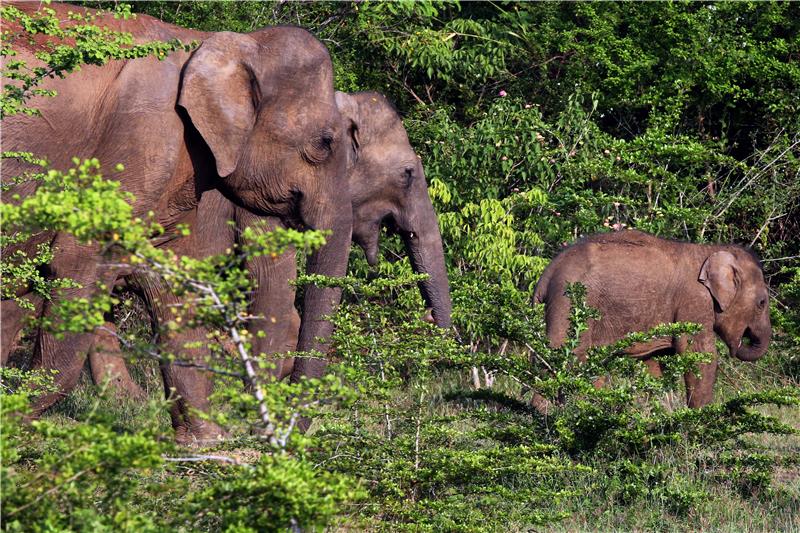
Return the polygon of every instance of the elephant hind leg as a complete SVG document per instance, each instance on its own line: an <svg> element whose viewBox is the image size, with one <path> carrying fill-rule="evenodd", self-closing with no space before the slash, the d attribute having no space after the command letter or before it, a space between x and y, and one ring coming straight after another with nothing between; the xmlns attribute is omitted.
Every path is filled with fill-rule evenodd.
<svg viewBox="0 0 800 533"><path fill-rule="evenodd" d="M570 328L571 303L564 293L564 283L557 280L550 280L551 287L561 287L560 289L548 290L550 294L558 295L546 299L545 306L546 333L551 348L557 349L563 346L569 336ZM579 362L586 361L587 351L591 344L592 332L594 325L591 321L587 330L583 333L574 354ZM552 408L550 400L535 392L530 403L535 409L544 415ZM599 378L595 384L596 387L603 387L606 378ZM530 363L537 364L537 360L533 358Z"/></svg>
<svg viewBox="0 0 800 533"><path fill-rule="evenodd" d="M569 336L570 328L571 302L566 296L562 295L550 299L545 306L546 334L550 342L551 348L559 348L563 346ZM583 332L579 344L575 350L575 354L579 361L583 362L586 358L586 353L591 344L595 323L591 320L587 330Z"/></svg>
<svg viewBox="0 0 800 533"><path fill-rule="evenodd" d="M30 293L25 296L34 306L33 310L21 307L15 300L3 300L0 309L0 366L5 366L9 361L13 352L17 349L25 322L27 317L39 317L44 303L41 297L33 293Z"/></svg>
<svg viewBox="0 0 800 533"><path fill-rule="evenodd" d="M656 378L661 378L663 375L662 367L659 361L653 358L646 358L644 362L650 375Z"/></svg>
<svg viewBox="0 0 800 533"><path fill-rule="evenodd" d="M69 278L76 282L78 286L60 289L51 301L46 302L43 306L42 315L46 317L52 314L56 306L65 301L73 301L83 298L91 299L112 287L117 277L117 272L112 268L105 266L96 246L79 244L70 234L59 234L54 240L55 253L50 265L52 278ZM34 402L32 406L33 416L38 416L48 408L71 392L77 384L87 356L94 340L94 332L68 333L59 338L52 332L40 327L37 334L32 365L34 369L55 370L54 379L55 391L42 394Z"/></svg>
<svg viewBox="0 0 800 533"><path fill-rule="evenodd" d="M121 351L119 341L116 335L116 327L111 323L106 323L106 325L96 333L94 343L89 354L89 361L92 378L95 384L100 385L108 382L116 393L138 400L144 400L146 395L139 385L134 381L129 372Z"/></svg>

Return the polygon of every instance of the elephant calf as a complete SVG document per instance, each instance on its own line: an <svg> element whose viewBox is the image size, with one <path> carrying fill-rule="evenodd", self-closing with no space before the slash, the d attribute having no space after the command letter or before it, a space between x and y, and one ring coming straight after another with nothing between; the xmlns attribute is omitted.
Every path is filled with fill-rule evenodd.
<svg viewBox="0 0 800 533"><path fill-rule="evenodd" d="M687 402L690 407L700 407L711 402L718 363L715 346L715 333L726 343L732 355L744 361L756 361L766 352L771 335L767 287L759 261L751 251L735 245L705 245L667 240L637 231L598 234L587 238L560 252L545 270L536 287L534 298L537 303L544 303L547 335L553 347L564 343L569 328L570 300L565 294L566 283L579 282L587 288L587 304L599 310L602 318L590 322L577 351L578 358L584 358L588 346L611 344L632 332L645 331L660 324L692 321L704 327L694 338L691 350L711 353L715 357L710 363L700 365L699 376L690 372L685 375ZM687 350L688 340L684 337L663 338L632 346L627 352L631 356L644 359L653 374L660 375L662 369L652 356L668 353L681 353Z"/></svg>

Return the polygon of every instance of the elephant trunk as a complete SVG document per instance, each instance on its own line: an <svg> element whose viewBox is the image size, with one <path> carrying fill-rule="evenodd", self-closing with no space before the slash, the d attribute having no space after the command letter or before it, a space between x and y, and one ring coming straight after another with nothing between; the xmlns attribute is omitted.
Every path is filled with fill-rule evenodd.
<svg viewBox="0 0 800 533"><path fill-rule="evenodd" d="M437 219L429 198L426 198L427 202L423 202L423 208L419 211L412 229L403 232L403 237L413 270L420 274L428 274L428 279L419 282L419 289L427 307L431 309L434 322L441 328L449 328L451 324L451 312L452 306L450 297L449 286L442 242Z"/></svg>
<svg viewBox="0 0 800 533"><path fill-rule="evenodd" d="M352 213L348 201L342 209L338 209L334 216L315 224L314 218L306 218L314 229L331 229L332 233L327 239L326 244L308 257L306 271L308 275L319 274L331 277L343 277L346 273L350 247L352 228ZM339 304L341 297L341 289L321 287L316 285L308 285L305 290L302 319L297 348L298 351L318 351L324 356L328 349L328 341L333 328L329 318ZM315 357L296 358L292 374L291 381L296 382L304 376L318 378L324 375L327 364L325 358Z"/></svg>
<svg viewBox="0 0 800 533"><path fill-rule="evenodd" d="M758 332L748 327L744 332L741 343L737 348L734 355L741 361L752 362L761 358L766 352L770 343L771 333L771 327L762 332Z"/></svg>

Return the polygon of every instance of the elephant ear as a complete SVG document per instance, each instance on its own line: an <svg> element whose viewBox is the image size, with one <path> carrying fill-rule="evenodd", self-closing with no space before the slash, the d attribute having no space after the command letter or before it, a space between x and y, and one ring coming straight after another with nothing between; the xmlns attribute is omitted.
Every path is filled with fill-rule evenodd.
<svg viewBox="0 0 800 533"><path fill-rule="evenodd" d="M735 256L729 252L725 251L718 251L709 256L703 264L698 280L707 288L716 302L723 313L731 304L736 294L739 284L739 271Z"/></svg>
<svg viewBox="0 0 800 533"><path fill-rule="evenodd" d="M360 116L358 103L354 97L349 94L338 91L335 94L336 103L340 113L345 121L347 134L351 141L352 157L348 160L351 162L349 166L357 162L360 150L359 131Z"/></svg>
<svg viewBox="0 0 800 533"><path fill-rule="evenodd" d="M203 42L188 61L184 70L178 104L185 109L193 123L211 150L215 158L218 175L222 177L230 175L235 169L255 123L257 106L262 92L257 75L252 67L259 57L260 45L249 36L230 32L218 32Z"/></svg>

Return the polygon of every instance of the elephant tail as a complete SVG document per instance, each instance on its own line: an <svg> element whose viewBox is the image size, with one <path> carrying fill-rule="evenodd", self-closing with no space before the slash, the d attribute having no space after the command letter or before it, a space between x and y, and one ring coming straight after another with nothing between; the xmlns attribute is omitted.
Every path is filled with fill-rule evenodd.
<svg viewBox="0 0 800 533"><path fill-rule="evenodd" d="M538 304L545 303L547 299L547 293L549 284L552 277L552 269L548 267L542 274L536 285L533 297L534 303Z"/></svg>

